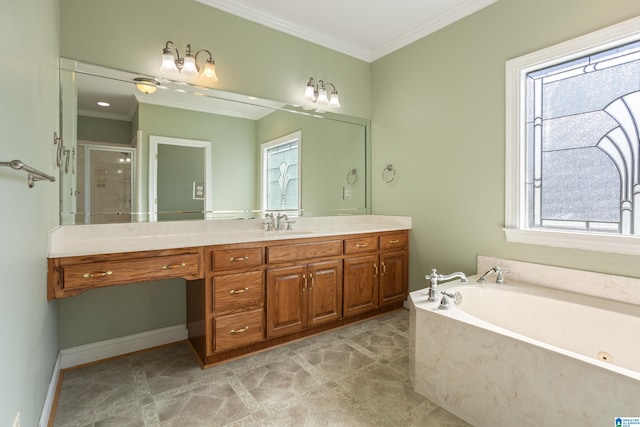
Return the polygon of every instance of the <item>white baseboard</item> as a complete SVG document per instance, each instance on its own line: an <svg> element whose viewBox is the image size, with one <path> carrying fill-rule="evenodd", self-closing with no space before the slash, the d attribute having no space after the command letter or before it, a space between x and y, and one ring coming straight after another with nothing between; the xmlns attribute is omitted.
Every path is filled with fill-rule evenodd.
<svg viewBox="0 0 640 427"><path fill-rule="evenodd" d="M53 404L61 370L60 365L60 354L58 354L53 370L47 393L43 408L38 425L38 427L45 427L49 425L49 420L51 412L53 408Z"/></svg>
<svg viewBox="0 0 640 427"><path fill-rule="evenodd" d="M60 369L64 369L113 357L162 345L184 340L188 338L188 332L185 324L145 332L75 347L61 350L59 355L60 363Z"/></svg>

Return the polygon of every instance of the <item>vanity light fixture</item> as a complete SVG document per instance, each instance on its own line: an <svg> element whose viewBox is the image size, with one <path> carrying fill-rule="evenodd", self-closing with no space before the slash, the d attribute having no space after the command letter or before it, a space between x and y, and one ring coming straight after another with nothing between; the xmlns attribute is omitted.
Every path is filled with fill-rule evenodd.
<svg viewBox="0 0 640 427"><path fill-rule="evenodd" d="M323 80L319 80L317 84L314 84L314 79L311 77L305 89L304 95L304 99L323 105L327 105L333 108L339 108L340 106L338 92L334 84L327 82L326 84ZM330 85L333 89L328 97L327 92L325 85Z"/></svg>
<svg viewBox="0 0 640 427"><path fill-rule="evenodd" d="M174 42L167 41L162 54L162 63L160 71L164 72L168 71L173 72L179 72L187 76L196 76L201 75L207 78L212 82L218 81L215 69L215 62L210 51L203 49L199 50L193 54L190 44L187 44L185 55L181 57L179 51ZM197 63L197 56L203 52L207 53L209 57L205 62L201 70ZM171 45L175 51L175 55L173 54Z"/></svg>
<svg viewBox="0 0 640 427"><path fill-rule="evenodd" d="M139 78L134 78L136 88L141 92L147 94L153 94L157 89L160 83L157 80L149 78L137 77Z"/></svg>

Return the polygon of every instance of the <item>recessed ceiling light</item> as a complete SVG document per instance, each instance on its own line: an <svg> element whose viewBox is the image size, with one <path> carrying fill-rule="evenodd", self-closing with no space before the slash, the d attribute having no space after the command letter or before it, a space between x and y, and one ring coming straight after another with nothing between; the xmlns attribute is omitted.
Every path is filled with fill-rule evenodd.
<svg viewBox="0 0 640 427"><path fill-rule="evenodd" d="M104 107L109 107L110 105L110 103L104 101L101 101L97 102L98 105Z"/></svg>

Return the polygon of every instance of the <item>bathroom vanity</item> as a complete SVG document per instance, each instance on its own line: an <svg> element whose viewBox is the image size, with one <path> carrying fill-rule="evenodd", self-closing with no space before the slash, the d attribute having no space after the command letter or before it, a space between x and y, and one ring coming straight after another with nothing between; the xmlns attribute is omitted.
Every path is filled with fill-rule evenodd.
<svg viewBox="0 0 640 427"><path fill-rule="evenodd" d="M94 226L59 227L49 235L48 299L72 297L90 289L171 278L186 279L188 339L204 367L215 363L337 327L401 307L408 294L408 231L411 226L410 217L359 216L300 218L297 223L298 229L284 232L264 231L259 220L190 221L167 223L116 224Z"/></svg>

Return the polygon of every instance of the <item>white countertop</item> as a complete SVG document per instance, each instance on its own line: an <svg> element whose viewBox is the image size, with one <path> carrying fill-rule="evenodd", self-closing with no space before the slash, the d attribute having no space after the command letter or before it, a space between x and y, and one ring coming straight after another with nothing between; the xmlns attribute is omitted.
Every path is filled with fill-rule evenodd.
<svg viewBox="0 0 640 427"><path fill-rule="evenodd" d="M202 246L236 243L265 241L362 233L411 229L411 218L403 216L355 215L351 216L301 217L295 219L292 231L265 231L262 219L197 220L193 221L129 223L90 225L70 225L58 226L48 234L48 258L71 256Z"/></svg>

